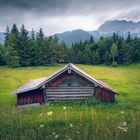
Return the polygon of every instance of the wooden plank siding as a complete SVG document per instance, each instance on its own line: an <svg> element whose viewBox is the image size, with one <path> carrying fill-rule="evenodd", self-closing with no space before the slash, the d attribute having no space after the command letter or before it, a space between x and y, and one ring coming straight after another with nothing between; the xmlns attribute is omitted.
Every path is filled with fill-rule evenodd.
<svg viewBox="0 0 140 140"><path fill-rule="evenodd" d="M85 99L83 98L88 97L93 96L94 92L94 87L91 83L81 76L72 71L71 72L71 73L66 72L62 74L46 85L45 93L46 95L46 100L62 99Z"/></svg>
<svg viewBox="0 0 140 140"><path fill-rule="evenodd" d="M83 88L79 87L72 87L68 88L55 88L57 89L53 88L50 88L46 89L46 92L47 100L58 99L63 99L61 98L70 99L81 99L81 98L83 99L85 97L93 96L94 90L92 87L87 87Z"/></svg>
<svg viewBox="0 0 140 140"><path fill-rule="evenodd" d="M115 100L115 95L116 94L112 93L111 92L99 87L96 88L95 98L99 99L104 102L114 102Z"/></svg>
<svg viewBox="0 0 140 140"><path fill-rule="evenodd" d="M36 89L38 90L35 90L27 92L22 93L17 95L17 105L31 104L36 103L40 103L40 104L44 103L44 95L42 90L40 89Z"/></svg>

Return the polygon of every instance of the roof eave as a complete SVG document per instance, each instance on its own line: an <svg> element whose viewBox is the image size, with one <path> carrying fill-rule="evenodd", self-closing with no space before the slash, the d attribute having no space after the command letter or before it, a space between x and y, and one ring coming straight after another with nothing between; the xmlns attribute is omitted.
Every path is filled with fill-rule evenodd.
<svg viewBox="0 0 140 140"><path fill-rule="evenodd" d="M37 89L38 89L36 86L35 88L31 88L27 90L19 91L20 92L16 91L15 90L14 94L18 94L30 91Z"/></svg>
<svg viewBox="0 0 140 140"><path fill-rule="evenodd" d="M115 94L119 95L120 94L116 91L103 87L105 89Z"/></svg>

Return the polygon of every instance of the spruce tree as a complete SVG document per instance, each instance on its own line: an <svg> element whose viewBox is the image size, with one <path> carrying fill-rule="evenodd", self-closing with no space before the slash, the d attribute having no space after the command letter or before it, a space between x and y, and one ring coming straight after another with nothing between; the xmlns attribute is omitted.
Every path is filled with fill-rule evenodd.
<svg viewBox="0 0 140 140"><path fill-rule="evenodd" d="M38 54L37 52L37 56L38 60L37 58L37 64L40 65L44 65L45 64L44 60L45 62L44 54L45 56L44 50L45 52L44 45L44 34L42 28L40 28L38 33L37 34L36 40L37 44L37 47L36 47Z"/></svg>
<svg viewBox="0 0 140 140"><path fill-rule="evenodd" d="M6 48L8 46L8 42L10 31L10 30L9 26L7 26L6 31L6 35L4 45Z"/></svg>
<svg viewBox="0 0 140 140"><path fill-rule="evenodd" d="M134 58L133 56L134 59L134 62L136 62L140 60L140 38L136 37L135 37L133 41L134 54Z"/></svg>
<svg viewBox="0 0 140 140"><path fill-rule="evenodd" d="M32 29L31 34L31 39L34 40L35 40L35 33L34 29Z"/></svg>
<svg viewBox="0 0 140 140"><path fill-rule="evenodd" d="M105 64L110 65L111 64L110 59L111 61L111 56L109 52L110 51L106 51L105 56Z"/></svg>
<svg viewBox="0 0 140 140"><path fill-rule="evenodd" d="M91 34L90 39L90 43L94 43L93 44L95 43L93 36Z"/></svg>
<svg viewBox="0 0 140 140"><path fill-rule="evenodd" d="M97 49L95 53L95 56L96 64L100 64L101 61L100 56L98 49Z"/></svg>
<svg viewBox="0 0 140 140"><path fill-rule="evenodd" d="M17 39L14 33L11 33L9 36L7 49L6 50L6 55L5 53L6 59L6 63L11 67L19 67L20 66L19 61L20 61L20 57L19 54L18 49L15 48L15 45L17 44L15 44L17 40Z"/></svg>
<svg viewBox="0 0 140 140"><path fill-rule="evenodd" d="M116 44L118 47L118 59L117 59L119 64L123 64L124 52L123 48L125 41L121 39L123 38L119 37L118 42L117 40Z"/></svg>
<svg viewBox="0 0 140 140"><path fill-rule="evenodd" d="M19 33L19 31L16 25L17 24L13 24L13 26L11 30L11 33L15 34L16 37L18 37Z"/></svg>
<svg viewBox="0 0 140 140"><path fill-rule="evenodd" d="M5 55L6 51L5 53L6 50L4 46L0 44L0 66L3 65L5 65Z"/></svg>
<svg viewBox="0 0 140 140"><path fill-rule="evenodd" d="M19 52L20 58L20 62L19 62L21 66L25 66L23 67L28 66L30 65L29 54L30 54L29 50L29 46L30 40L29 39L28 32L25 28L23 24L20 30L19 39L19 48L20 48Z"/></svg>

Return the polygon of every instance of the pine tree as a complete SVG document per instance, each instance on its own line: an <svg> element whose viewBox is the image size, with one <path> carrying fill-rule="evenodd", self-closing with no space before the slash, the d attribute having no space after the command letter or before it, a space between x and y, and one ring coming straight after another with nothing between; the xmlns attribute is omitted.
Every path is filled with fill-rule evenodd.
<svg viewBox="0 0 140 140"><path fill-rule="evenodd" d="M134 57L133 61L136 62L140 60L140 38L135 37L133 41L134 55L134 56L133 59Z"/></svg>
<svg viewBox="0 0 140 140"><path fill-rule="evenodd" d="M131 36L129 31L128 33L128 37L127 35L126 41L127 43L131 43Z"/></svg>
<svg viewBox="0 0 140 140"><path fill-rule="evenodd" d="M45 60L44 55L45 55L44 50L45 52L44 45L44 34L42 28L40 28L38 33L37 34L36 40L37 44L37 49L36 47L38 54L37 52L37 56L38 60L37 58L37 64L40 65L44 65L45 64L44 60L45 62L44 58Z"/></svg>
<svg viewBox="0 0 140 140"><path fill-rule="evenodd" d="M25 66L23 67L28 66L30 65L29 54L30 53L29 50L29 46L30 40L29 39L28 32L25 28L23 24L20 30L19 39L19 48L20 48L19 52L20 58L20 62L19 62L21 66Z"/></svg>
<svg viewBox="0 0 140 140"><path fill-rule="evenodd" d="M38 59L37 55L38 57L37 45L35 40L34 39L30 39L29 47L29 51L28 56L30 63L31 66L37 66L38 64Z"/></svg>
<svg viewBox="0 0 140 140"><path fill-rule="evenodd" d="M124 47L124 60L123 58L124 64L129 64L133 62L134 52L134 48L132 46L131 47L129 43L126 43Z"/></svg>
<svg viewBox="0 0 140 140"><path fill-rule="evenodd" d="M34 29L32 29L31 34L31 39L34 40L35 40L35 33Z"/></svg>
<svg viewBox="0 0 140 140"><path fill-rule="evenodd" d="M114 31L113 36L113 43L116 43L116 35Z"/></svg>
<svg viewBox="0 0 140 140"><path fill-rule="evenodd" d="M19 54L17 49L15 49L15 47L16 39L17 39L14 33L11 33L9 36L7 49L6 50L6 55L5 53L6 59L6 63L11 67L19 67L20 66L19 61L20 59Z"/></svg>
<svg viewBox="0 0 140 140"><path fill-rule="evenodd" d="M98 49L97 49L95 53L95 56L96 64L100 64L101 60L100 61L100 57Z"/></svg>
<svg viewBox="0 0 140 140"><path fill-rule="evenodd" d="M105 40L102 36L97 43L98 45L98 50L100 58L100 62L103 63L105 62L104 58L106 51Z"/></svg>
<svg viewBox="0 0 140 140"><path fill-rule="evenodd" d="M6 35L4 45L6 48L8 45L8 40L10 32L10 30L9 26L7 26L6 31Z"/></svg>
<svg viewBox="0 0 140 140"><path fill-rule="evenodd" d="M95 43L93 36L91 34L90 39L90 43L96 44Z"/></svg>
<svg viewBox="0 0 140 140"><path fill-rule="evenodd" d="M83 58L83 62L86 64L91 64L92 62L92 54L90 50L90 46L87 44L85 47L84 51L82 52Z"/></svg>
<svg viewBox="0 0 140 140"><path fill-rule="evenodd" d="M0 66L3 65L5 65L5 47L4 46L0 44Z"/></svg>
<svg viewBox="0 0 140 140"><path fill-rule="evenodd" d="M123 46L124 42L124 39L123 41L121 37L119 37L119 38L116 44L117 44L118 48L118 59L117 59L119 64L123 64L124 53L123 48L124 44Z"/></svg>
<svg viewBox="0 0 140 140"><path fill-rule="evenodd" d="M109 52L110 51L106 51L105 56L105 64L110 65L111 63L111 56Z"/></svg>
<svg viewBox="0 0 140 140"><path fill-rule="evenodd" d="M44 34L42 28L40 28L38 33L37 34L37 39L38 43L41 43L38 45L41 45L44 38Z"/></svg>
<svg viewBox="0 0 140 140"><path fill-rule="evenodd" d="M11 33L15 34L17 38L18 34L19 36L19 31L16 25L17 24L14 24L11 30Z"/></svg>
<svg viewBox="0 0 140 140"><path fill-rule="evenodd" d="M12 42L13 44L14 49L17 51L18 54L20 50L19 45L19 31L16 25L17 24L14 24L11 30L10 35L14 36L12 41L14 42ZM8 40L8 42L9 42L9 41Z"/></svg>

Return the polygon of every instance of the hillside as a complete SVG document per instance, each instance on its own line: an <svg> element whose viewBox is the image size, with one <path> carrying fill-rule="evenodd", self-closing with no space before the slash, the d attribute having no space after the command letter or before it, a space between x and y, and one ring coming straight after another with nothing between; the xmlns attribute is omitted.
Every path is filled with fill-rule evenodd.
<svg viewBox="0 0 140 140"><path fill-rule="evenodd" d="M81 41L89 40L90 38L90 34L87 32L83 30L79 29L78 30L68 31L63 33L57 34L56 33L57 38L61 41L64 41L65 43L68 47L71 47L72 43L78 42Z"/></svg>

